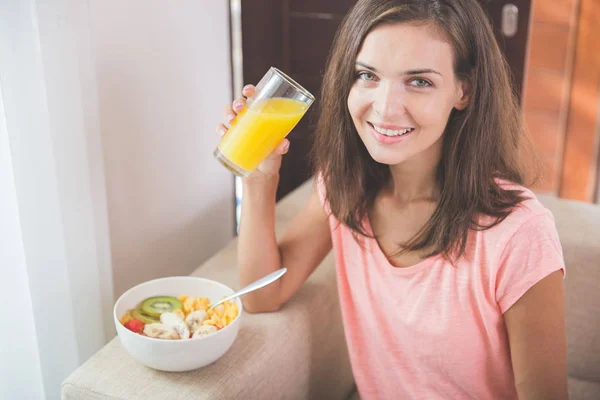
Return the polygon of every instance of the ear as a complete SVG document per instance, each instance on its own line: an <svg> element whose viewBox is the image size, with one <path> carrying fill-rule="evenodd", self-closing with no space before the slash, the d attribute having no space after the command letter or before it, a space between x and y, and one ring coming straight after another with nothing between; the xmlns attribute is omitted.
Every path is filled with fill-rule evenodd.
<svg viewBox="0 0 600 400"><path fill-rule="evenodd" d="M464 110L467 106L469 102L471 93L471 84L465 79L458 81L457 88L457 99L453 107L459 110Z"/></svg>

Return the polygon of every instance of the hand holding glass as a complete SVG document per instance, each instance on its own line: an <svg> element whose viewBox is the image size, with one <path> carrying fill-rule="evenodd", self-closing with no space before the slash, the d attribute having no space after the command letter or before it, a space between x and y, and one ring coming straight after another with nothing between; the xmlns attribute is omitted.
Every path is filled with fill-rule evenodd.
<svg viewBox="0 0 600 400"><path fill-rule="evenodd" d="M213 154L225 167L238 176L247 177L277 146L290 132L300 120L314 101L314 96L288 76L276 68L272 67L259 82L254 95L247 99L245 108L238 113Z"/></svg>

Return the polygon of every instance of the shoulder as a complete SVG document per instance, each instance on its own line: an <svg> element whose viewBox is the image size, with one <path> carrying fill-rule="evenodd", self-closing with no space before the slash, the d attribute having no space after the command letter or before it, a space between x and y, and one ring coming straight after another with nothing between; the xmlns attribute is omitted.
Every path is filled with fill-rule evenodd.
<svg viewBox="0 0 600 400"><path fill-rule="evenodd" d="M500 308L503 313L511 307L525 292L542 279L557 270L561 270L564 276L565 268L562 250L552 213L546 209L531 190L511 182L499 182L503 189L512 190L519 190L526 199L513 208L510 214L501 222L482 235L487 248L496 245L495 257L489 265L494 281L495 295Z"/></svg>
<svg viewBox="0 0 600 400"><path fill-rule="evenodd" d="M545 207L531 190L521 185L506 181L498 181L502 189L519 191L524 200L512 208L507 216L500 222L487 229L482 228L469 235L469 242L471 249L484 249L490 268L495 268L511 259L511 263L523 263L534 256L533 253L551 255L557 259L562 258L562 250L554 218L550 210ZM476 218L478 223L484 227L489 226L495 222L495 218L487 215Z"/></svg>
<svg viewBox="0 0 600 400"><path fill-rule="evenodd" d="M529 189L516 183L505 180L497 179L496 181L502 189L507 190L520 192L524 200L512 208L506 218L497 225L489 230L490 236L494 236L494 239L503 239L508 240L518 232L526 230L538 229L540 228L554 230L555 228L553 215L540 201L535 194ZM488 224L494 220L490 216L482 217L484 223Z"/></svg>

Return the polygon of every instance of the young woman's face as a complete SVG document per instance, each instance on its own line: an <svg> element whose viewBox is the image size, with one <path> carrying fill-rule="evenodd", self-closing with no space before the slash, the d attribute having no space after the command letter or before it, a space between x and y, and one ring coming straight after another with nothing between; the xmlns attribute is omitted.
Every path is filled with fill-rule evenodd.
<svg viewBox="0 0 600 400"><path fill-rule="evenodd" d="M441 154L441 138L452 108L465 109L467 100L463 86L456 78L453 69L453 53L451 45L442 39L431 26L402 23L381 25L368 34L356 59L356 78L348 98L348 107L357 131L371 156L377 162L389 165L396 165L418 156Z"/></svg>

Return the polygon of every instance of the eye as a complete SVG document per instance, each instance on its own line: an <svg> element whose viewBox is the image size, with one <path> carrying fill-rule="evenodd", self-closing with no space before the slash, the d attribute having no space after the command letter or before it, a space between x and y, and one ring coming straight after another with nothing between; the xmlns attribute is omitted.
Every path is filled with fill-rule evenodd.
<svg viewBox="0 0 600 400"><path fill-rule="evenodd" d="M365 71L363 71L357 73L356 78L361 80L364 81L368 82L376 80L376 76L373 73Z"/></svg>
<svg viewBox="0 0 600 400"><path fill-rule="evenodd" d="M410 82L412 86L419 87L431 87L433 86L429 81L422 78L415 78Z"/></svg>

